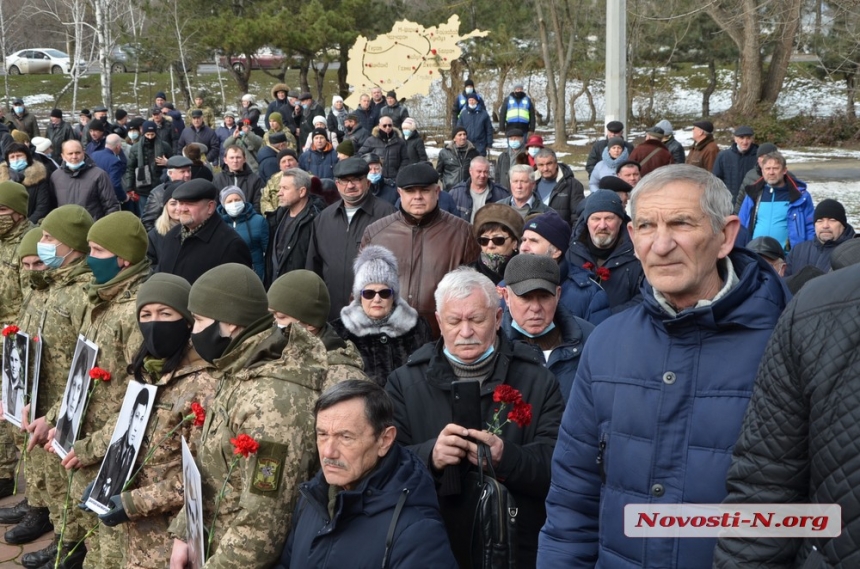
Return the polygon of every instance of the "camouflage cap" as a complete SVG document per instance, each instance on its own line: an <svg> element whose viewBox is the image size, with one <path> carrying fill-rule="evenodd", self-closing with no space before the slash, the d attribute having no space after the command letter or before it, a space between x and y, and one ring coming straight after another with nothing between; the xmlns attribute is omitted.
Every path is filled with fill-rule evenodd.
<svg viewBox="0 0 860 569"><path fill-rule="evenodd" d="M236 263L227 263L211 269L198 278L192 286L189 297L188 308L192 313L224 323L248 326L268 314L268 300L265 288L256 273L247 266Z"/></svg>
<svg viewBox="0 0 860 569"><path fill-rule="evenodd" d="M81 206L73 204L68 204L59 207L48 214L42 222L41 227L43 231L48 233L62 243L77 251L88 252L89 248L87 235L93 224L92 216Z"/></svg>

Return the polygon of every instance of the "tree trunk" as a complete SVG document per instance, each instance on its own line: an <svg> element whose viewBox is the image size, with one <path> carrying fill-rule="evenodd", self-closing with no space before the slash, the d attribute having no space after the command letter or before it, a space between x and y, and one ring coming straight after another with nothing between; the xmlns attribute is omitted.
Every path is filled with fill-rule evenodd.
<svg viewBox="0 0 860 569"><path fill-rule="evenodd" d="M794 43L800 24L802 0L784 0L780 5L780 10L785 15L778 29L777 42L772 56L763 90L761 100L765 108L769 109L775 104L782 87L793 50Z"/></svg>
<svg viewBox="0 0 860 569"><path fill-rule="evenodd" d="M327 71L329 64L328 62L323 62L318 69L316 64L313 65L315 79L317 90L317 100L322 102L324 107L323 93L324 81Z"/></svg>
<svg viewBox="0 0 860 569"><path fill-rule="evenodd" d="M109 117L112 113L112 78L108 53L108 49L111 43L110 38L110 23L108 20L108 3L104 0L94 0L93 5L94 13L96 24L94 29L97 40L98 50L98 58L100 70L100 82L102 102L109 112Z"/></svg>
<svg viewBox="0 0 860 569"><path fill-rule="evenodd" d="M551 109L557 109L557 92L555 78L555 66L550 53L550 47L545 18L543 13L542 0L535 0L535 8L538 21L539 34L541 47L541 52L545 67L547 81L546 88L547 102L547 115L551 116Z"/></svg>
<svg viewBox="0 0 860 569"><path fill-rule="evenodd" d="M307 57L303 57L300 61L299 68L299 75L300 91L305 92L310 92L309 82L308 78L310 62Z"/></svg>
<svg viewBox="0 0 860 569"><path fill-rule="evenodd" d="M743 116L751 116L755 114L762 93L762 70L759 23L756 3L752 0L745 0L743 8L743 42L740 48L740 73L741 81L735 110Z"/></svg>
<svg viewBox="0 0 860 569"><path fill-rule="evenodd" d="M508 76L510 74L511 68L506 66L499 68L499 74L496 89L495 107L491 109L487 109L491 116L491 119L495 122L499 120L498 112L501 108L507 98L504 87Z"/></svg>
<svg viewBox="0 0 860 569"><path fill-rule="evenodd" d="M585 93L589 109L589 117L588 122L589 126L593 127L596 123L596 107L594 101L593 95L590 89L590 80L587 80L585 88Z"/></svg>
<svg viewBox="0 0 860 569"><path fill-rule="evenodd" d="M846 72L845 75L847 100L846 101L846 112L848 116L853 118L856 116L855 111L856 81L855 73L851 72Z"/></svg>
<svg viewBox="0 0 860 569"><path fill-rule="evenodd" d="M351 46L345 44L341 44L339 54L339 62L340 64L337 75L338 81L338 91L340 96L345 99L350 95L349 84L347 83L348 59L349 50Z"/></svg>
<svg viewBox="0 0 860 569"><path fill-rule="evenodd" d="M709 80L708 84L702 95L702 116L706 118L710 116L710 98L716 89L717 85L717 77L715 60L711 58L708 62Z"/></svg>

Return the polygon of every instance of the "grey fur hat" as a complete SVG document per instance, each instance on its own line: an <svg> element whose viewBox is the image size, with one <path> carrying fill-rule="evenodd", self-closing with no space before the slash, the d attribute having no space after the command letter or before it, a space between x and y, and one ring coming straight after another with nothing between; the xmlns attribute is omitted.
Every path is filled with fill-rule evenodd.
<svg viewBox="0 0 860 569"><path fill-rule="evenodd" d="M366 247L359 253L354 262L354 269L353 298L358 300L364 287L370 284L383 284L392 289L395 299L400 297L400 286L398 272L397 259L391 251L384 247L376 245L371 245Z"/></svg>

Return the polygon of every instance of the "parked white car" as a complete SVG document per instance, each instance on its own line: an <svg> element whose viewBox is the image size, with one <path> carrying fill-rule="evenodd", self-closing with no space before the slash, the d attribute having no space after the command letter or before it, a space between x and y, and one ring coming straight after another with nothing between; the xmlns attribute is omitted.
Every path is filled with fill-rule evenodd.
<svg viewBox="0 0 860 569"><path fill-rule="evenodd" d="M62 74L71 72L71 60L69 55L56 49L49 49L37 48L20 50L7 57L6 62L6 72L11 75L47 73L56 74Z"/></svg>

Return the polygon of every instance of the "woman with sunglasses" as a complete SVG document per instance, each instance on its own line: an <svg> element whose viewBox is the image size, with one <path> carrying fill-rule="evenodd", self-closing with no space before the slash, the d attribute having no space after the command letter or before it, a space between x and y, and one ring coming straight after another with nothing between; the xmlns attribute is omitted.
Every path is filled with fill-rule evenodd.
<svg viewBox="0 0 860 569"><path fill-rule="evenodd" d="M429 324L399 296L400 286L396 259L391 251L383 247L371 245L361 251L354 262L353 301L341 310L341 318L331 323L340 336L356 345L363 359L366 375L384 387L390 373L405 363L411 353L424 344L431 341Z"/></svg>
<svg viewBox="0 0 860 569"><path fill-rule="evenodd" d="M498 203L491 203L484 206L476 212L473 227L473 231L481 248L480 259L469 265L486 276L497 285L502 280L507 263L517 254L524 223L522 216L511 206Z"/></svg>

